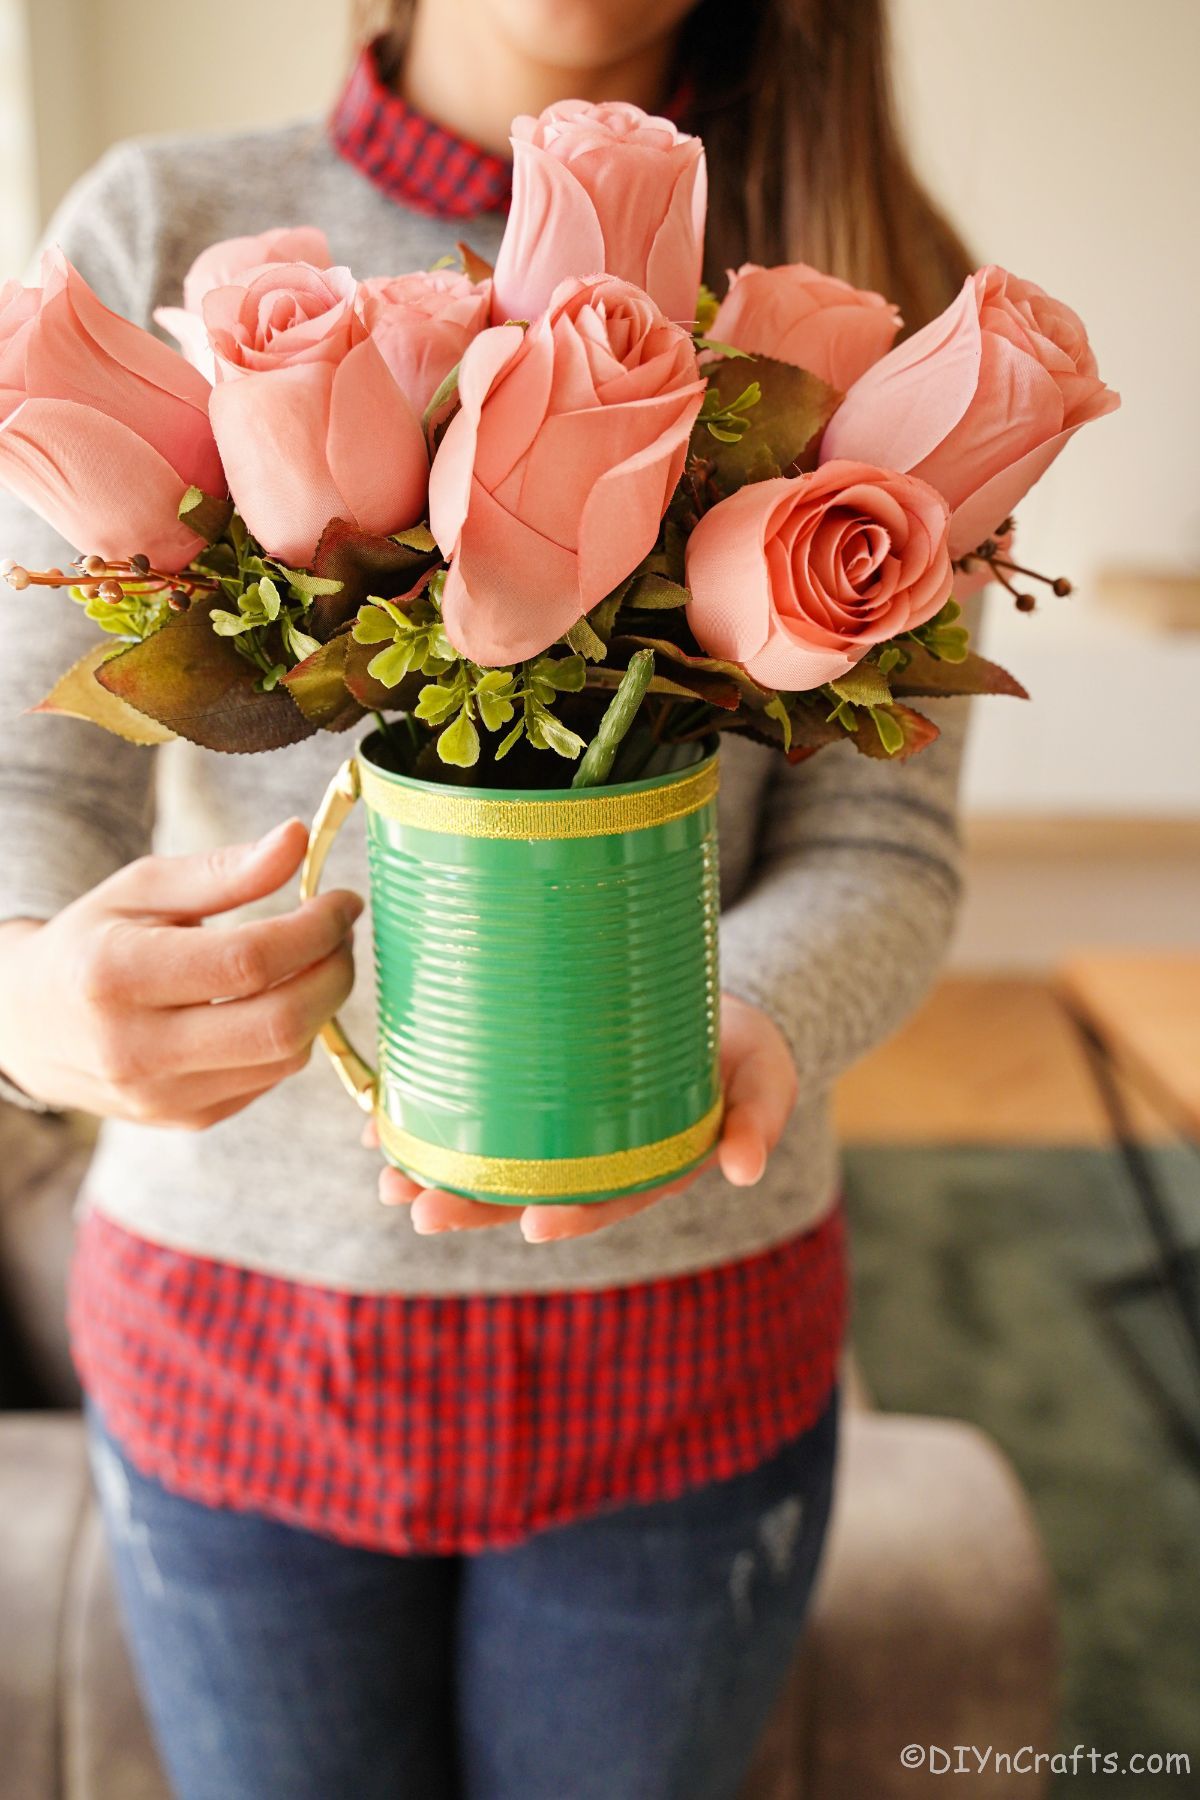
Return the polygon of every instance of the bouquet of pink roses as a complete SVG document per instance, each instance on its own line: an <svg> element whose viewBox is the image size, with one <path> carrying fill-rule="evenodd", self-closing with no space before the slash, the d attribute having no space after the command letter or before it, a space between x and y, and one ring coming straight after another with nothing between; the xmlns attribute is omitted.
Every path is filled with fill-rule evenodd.
<svg viewBox="0 0 1200 1800"><path fill-rule="evenodd" d="M156 315L184 354L107 310L58 250L46 253L42 287L0 289L0 482L25 498L82 553L70 572L5 566L12 587L67 586L105 635L43 702L145 743L177 736L226 752L271 749L375 713L404 715L386 732L419 775L532 788L636 777L672 747L733 730L802 758L845 738L866 755L900 758L930 743L937 728L910 703L920 697L1023 690L969 647L954 594L989 572L1031 607L1006 548L1012 509L1081 425L1114 409L1078 316L1031 283L992 266L974 273L942 316L893 349L902 319L885 299L802 265L737 269L721 302L700 286L706 174L701 141L628 105L568 102L514 123L514 204L494 270L461 246L461 266L360 280L336 265L320 231L288 228L212 246L191 267L180 306Z"/></svg>

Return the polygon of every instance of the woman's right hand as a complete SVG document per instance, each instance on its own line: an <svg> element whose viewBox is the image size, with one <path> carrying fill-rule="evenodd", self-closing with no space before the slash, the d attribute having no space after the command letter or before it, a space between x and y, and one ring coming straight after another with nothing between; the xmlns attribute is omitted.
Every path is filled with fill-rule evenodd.
<svg viewBox="0 0 1200 1800"><path fill-rule="evenodd" d="M0 926L0 1071L32 1097L51 1106L182 1129L203 1129L239 1111L306 1063L317 1031L344 1003L354 981L350 933L364 903L349 890L328 890L279 917L200 929L203 919L269 896L296 874L308 839L303 822L293 818L252 844L181 857L149 856L130 864L47 922L14 919Z"/></svg>

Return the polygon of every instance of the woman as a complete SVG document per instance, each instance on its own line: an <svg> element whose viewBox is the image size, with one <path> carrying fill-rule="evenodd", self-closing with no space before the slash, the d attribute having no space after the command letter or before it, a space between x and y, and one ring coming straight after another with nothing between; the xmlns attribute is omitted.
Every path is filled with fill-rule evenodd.
<svg viewBox="0 0 1200 1800"><path fill-rule="evenodd" d="M962 721L950 712L940 744L903 771L838 753L790 770L742 741L726 749L721 802L726 1123L714 1167L660 1195L512 1214L416 1187L391 1170L355 1142L326 1070L305 1066L317 1026L348 999L356 897L338 886L298 909L288 895L331 753L320 739L270 759L219 758L178 742L153 756L59 719L6 723L0 763L0 1064L23 1103L83 1107L106 1119L83 1210L71 1301L75 1351L90 1402L95 1466L140 1679L172 1779L183 1800L396 1795L627 1800L735 1795L799 1635L829 1511L845 1279L827 1096L832 1079L916 1004L950 931L957 885L953 801ZM460 238L494 256L508 195L507 122L570 94L670 109L707 140L710 280L743 260L806 259L899 300L912 327L946 304L968 266L960 245L915 184L891 124L880 0L701 0L415 0L360 57L327 126L118 147L76 190L49 231L110 306L147 324L204 245L278 225L314 224L362 277L432 264ZM16 657L21 703L43 692L86 627L28 606ZM3 548L42 566L70 552L12 507L0 516ZM370 975L360 966L354 1004L368 1033Z"/></svg>

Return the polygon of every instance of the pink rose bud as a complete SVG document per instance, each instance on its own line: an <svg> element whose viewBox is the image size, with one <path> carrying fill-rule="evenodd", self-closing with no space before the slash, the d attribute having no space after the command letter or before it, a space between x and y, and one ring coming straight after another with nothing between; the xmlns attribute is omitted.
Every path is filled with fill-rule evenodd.
<svg viewBox="0 0 1200 1800"><path fill-rule="evenodd" d="M878 362L852 387L824 433L821 457L867 459L918 474L944 494L952 508L950 548L954 558L967 554L995 532L1081 426L1116 409L1120 398L1102 382L1081 318L1036 285L990 265L967 278L958 297L941 315Z"/></svg>
<svg viewBox="0 0 1200 1800"><path fill-rule="evenodd" d="M451 270L420 271L392 278L370 278L360 283L358 309L392 374L418 416L422 416L441 383L461 359L468 343L487 325L491 301L491 282L476 283Z"/></svg>
<svg viewBox="0 0 1200 1800"><path fill-rule="evenodd" d="M534 319L544 311L560 281L606 272L643 288L668 319L690 326L694 322L700 278L707 189L702 141L630 104L567 100L547 108L539 117L521 116L513 120L513 200L494 274L493 321Z"/></svg>
<svg viewBox="0 0 1200 1800"><path fill-rule="evenodd" d="M175 337L187 359L211 382L215 380L214 359L201 314L203 300L210 291L242 280L248 273L272 262L305 262L321 270L329 267L332 260L325 234L316 227L274 228L257 235L228 238L206 248L193 262L183 281L183 307L158 307L154 314L155 323Z"/></svg>
<svg viewBox="0 0 1200 1800"><path fill-rule="evenodd" d="M189 486L224 495L225 480L208 416L209 384L176 352L106 308L59 250L49 250L43 260L43 289L26 289L13 282L0 291L0 482L29 504L75 547L113 559L144 551L156 567L176 571L201 550L203 541L178 521L178 506Z"/></svg>
<svg viewBox="0 0 1200 1800"><path fill-rule="evenodd" d="M308 563L329 520L343 518L370 532L387 534L412 524L424 515L429 462L419 419L392 377L356 308L357 286L348 270L295 263L260 266L238 282L209 292L202 303L203 318L216 359L217 382L211 393L210 413L236 505L251 532L270 553L292 563Z"/></svg>
<svg viewBox="0 0 1200 1800"><path fill-rule="evenodd" d="M833 388L843 392L889 350L902 323L898 308L877 293L862 289L801 263L766 268L750 263L729 274L729 290L708 333L713 340L805 369Z"/></svg>
<svg viewBox="0 0 1200 1800"><path fill-rule="evenodd" d="M948 504L932 486L911 476L854 462L834 461L797 478L778 477L747 485L705 513L689 539L686 555L687 582L693 596L686 613L697 641L707 653L739 663L761 684L783 691L807 691L844 675L877 644L933 618L950 595L953 577L947 542Z"/></svg>
<svg viewBox="0 0 1200 1800"><path fill-rule="evenodd" d="M688 441L704 392L689 334L668 321L643 291L613 277L562 283L548 310L527 332L515 325L491 328L474 340L463 357L459 382L461 404L435 456L430 481L430 528L451 563L442 598L445 625L454 647L478 663L502 666L542 652L630 573L652 548L684 463Z"/></svg>

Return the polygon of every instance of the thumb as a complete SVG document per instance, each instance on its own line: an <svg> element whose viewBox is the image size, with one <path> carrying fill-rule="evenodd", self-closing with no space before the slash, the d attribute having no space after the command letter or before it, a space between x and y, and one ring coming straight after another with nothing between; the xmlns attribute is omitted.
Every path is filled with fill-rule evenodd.
<svg viewBox="0 0 1200 1800"><path fill-rule="evenodd" d="M113 911L191 922L236 908L275 892L296 873L305 852L309 834L300 818L290 818L255 841L182 856L149 856L127 866L100 886L94 894Z"/></svg>

